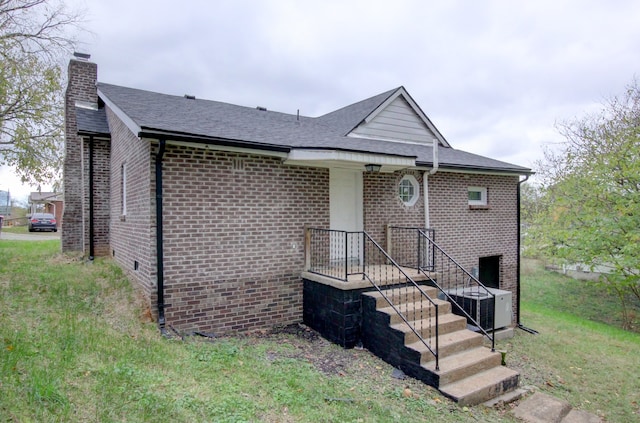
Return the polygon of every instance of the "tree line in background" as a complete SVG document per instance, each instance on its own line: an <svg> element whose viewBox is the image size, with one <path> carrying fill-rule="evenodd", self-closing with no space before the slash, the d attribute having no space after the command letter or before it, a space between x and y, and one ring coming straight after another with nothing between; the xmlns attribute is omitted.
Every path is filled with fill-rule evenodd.
<svg viewBox="0 0 640 423"><path fill-rule="evenodd" d="M559 128L566 141L557 148L547 148L543 159L535 165L540 185L523 184L521 194L522 220L527 223L525 230L527 253L541 257L553 263L578 264L593 269L607 269L600 279L606 288L615 292L620 299L625 323L630 325L640 308L640 87L635 79L622 94L607 101L600 112L564 123Z"/></svg>
<svg viewBox="0 0 640 423"><path fill-rule="evenodd" d="M74 42L71 34L78 29L81 15L69 11L61 0L0 0L0 165L13 166L22 180L34 184L60 182L63 158L63 139L64 117L61 61L73 50Z"/></svg>

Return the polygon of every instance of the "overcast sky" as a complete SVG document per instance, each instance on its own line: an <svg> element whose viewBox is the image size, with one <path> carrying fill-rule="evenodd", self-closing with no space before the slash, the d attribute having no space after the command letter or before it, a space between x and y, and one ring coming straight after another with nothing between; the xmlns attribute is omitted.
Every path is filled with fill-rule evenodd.
<svg viewBox="0 0 640 423"><path fill-rule="evenodd" d="M98 81L178 95L191 94L201 98L254 107L260 105L276 111L315 117L398 86L403 85L453 147L531 168L541 155L543 145L562 141L554 124L598 110L604 100L621 92L640 72L640 0L575 1L446 1L408 0L324 1L154 0L66 0L70 6L86 10L86 33L80 35L82 42L78 50L91 54L91 60L98 64ZM0 175L0 189L10 188L14 196L27 195L31 188L12 181L6 168Z"/></svg>

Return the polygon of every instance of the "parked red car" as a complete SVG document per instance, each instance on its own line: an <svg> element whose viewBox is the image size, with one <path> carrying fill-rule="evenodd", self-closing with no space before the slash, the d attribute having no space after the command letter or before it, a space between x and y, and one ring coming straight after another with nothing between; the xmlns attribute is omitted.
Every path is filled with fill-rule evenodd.
<svg viewBox="0 0 640 423"><path fill-rule="evenodd" d="M50 231L57 232L57 223L55 218L53 214L45 213L34 213L29 219L28 224L28 228L29 232L40 231Z"/></svg>

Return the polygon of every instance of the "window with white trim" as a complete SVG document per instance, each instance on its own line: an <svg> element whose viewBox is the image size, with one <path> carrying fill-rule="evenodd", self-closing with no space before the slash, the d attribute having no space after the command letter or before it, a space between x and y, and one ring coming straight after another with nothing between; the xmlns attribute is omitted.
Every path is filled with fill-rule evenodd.
<svg viewBox="0 0 640 423"><path fill-rule="evenodd" d="M127 180L126 163L123 163L121 167L121 201L122 207L121 214L122 216L126 216L127 212L127 197L126 192Z"/></svg>
<svg viewBox="0 0 640 423"><path fill-rule="evenodd" d="M471 206L487 206L487 187L468 187L468 204Z"/></svg>
<svg viewBox="0 0 640 423"><path fill-rule="evenodd" d="M419 198L419 185L417 179L412 175L405 175L400 181L398 186L398 190L399 196L404 205L409 206L414 206Z"/></svg>

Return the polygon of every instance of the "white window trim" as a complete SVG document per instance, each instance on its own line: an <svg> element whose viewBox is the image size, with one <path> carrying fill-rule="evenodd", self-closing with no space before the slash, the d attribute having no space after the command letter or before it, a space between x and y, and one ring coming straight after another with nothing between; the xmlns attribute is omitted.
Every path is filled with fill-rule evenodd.
<svg viewBox="0 0 640 423"><path fill-rule="evenodd" d="M127 212L127 174L126 163L123 163L121 169L121 192L122 198L121 197L122 204L121 216L126 216Z"/></svg>
<svg viewBox="0 0 640 423"><path fill-rule="evenodd" d="M487 201L487 188L485 187L477 187L471 186L473 187L468 187L468 189L467 193L474 192L480 192L480 200L473 200L469 199L467 203L471 206L485 206L488 204Z"/></svg>
<svg viewBox="0 0 640 423"><path fill-rule="evenodd" d="M420 186L417 180L413 175L408 174L403 176L398 183L398 189L404 180L408 181L412 184L414 191L414 196L410 200L406 202L400 197L400 199L405 206L410 207L414 206L420 198ZM400 196L399 191L398 192L398 196Z"/></svg>

